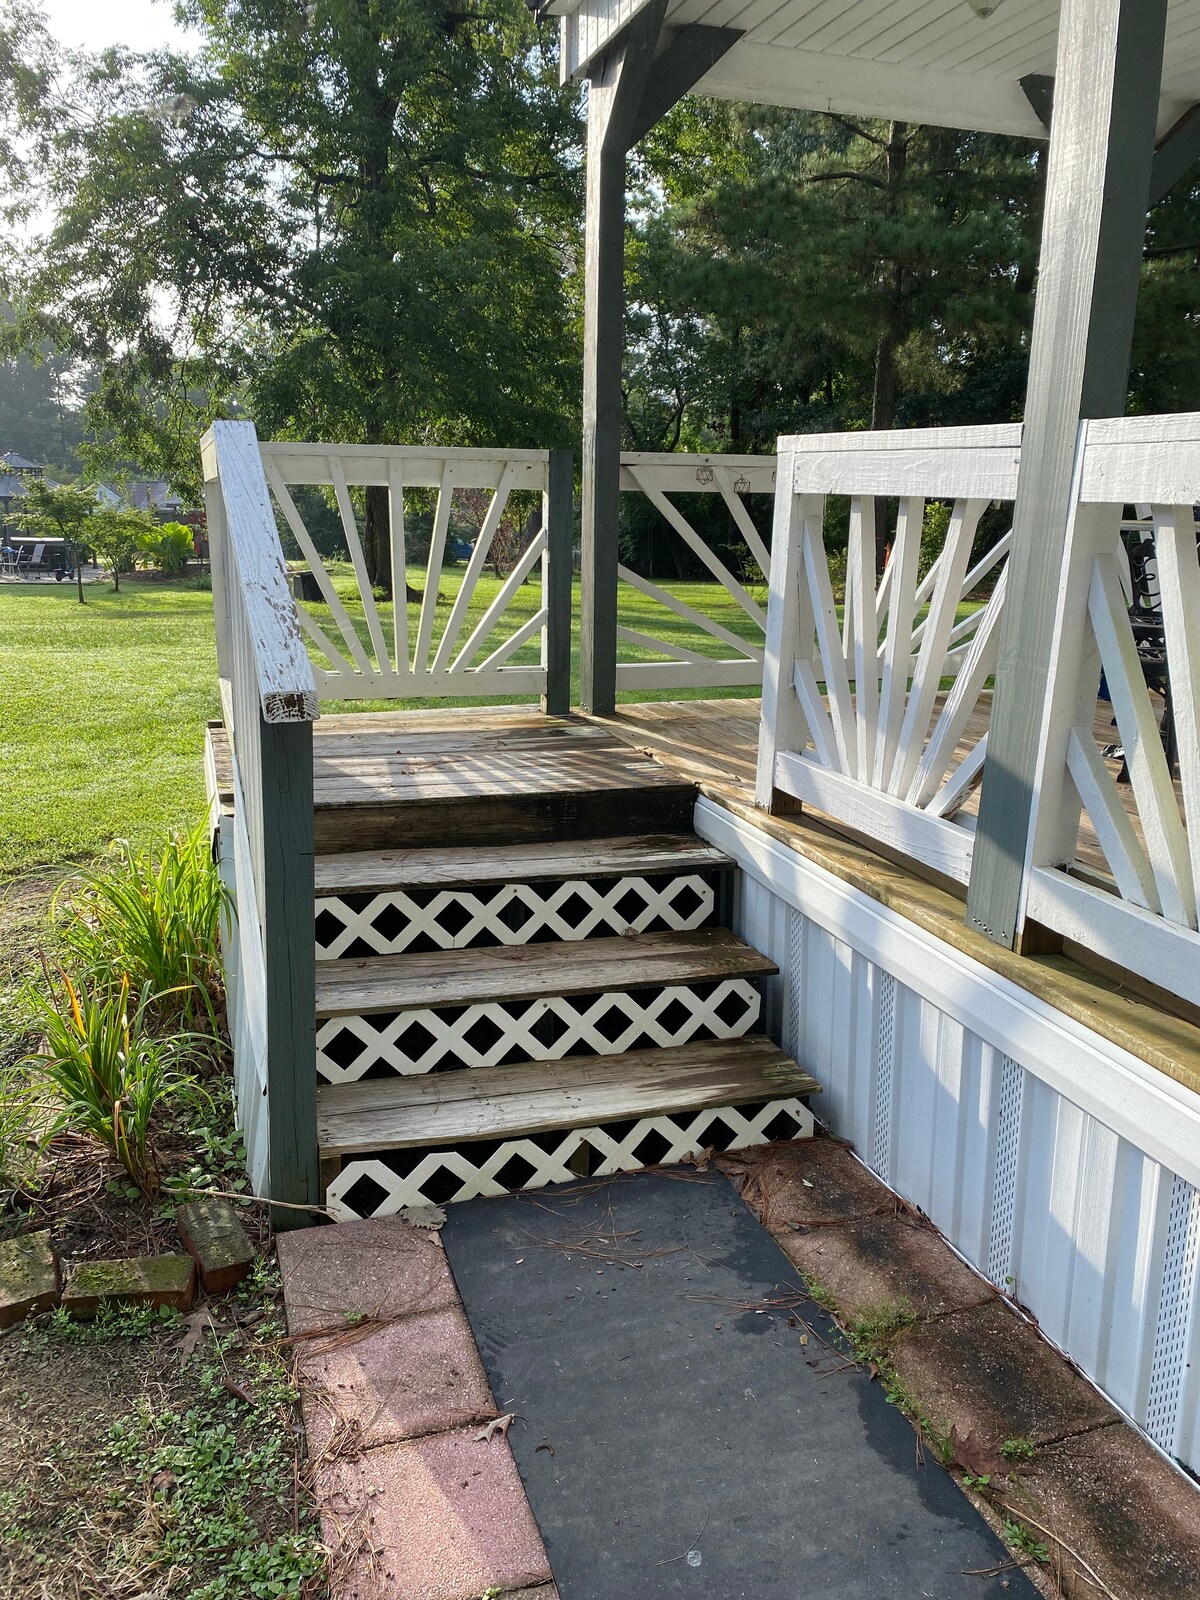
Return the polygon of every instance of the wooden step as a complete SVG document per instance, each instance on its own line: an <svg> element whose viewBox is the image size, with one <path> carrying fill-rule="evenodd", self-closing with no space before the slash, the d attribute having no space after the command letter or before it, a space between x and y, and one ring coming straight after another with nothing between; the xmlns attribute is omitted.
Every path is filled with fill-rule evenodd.
<svg viewBox="0 0 1200 1600"><path fill-rule="evenodd" d="M437 740L398 733L382 739L380 728L364 722L359 729L340 728L314 738L314 794L317 853L435 847L451 842L473 846L623 834L687 831L691 824L696 787L594 725L566 722L516 727L461 728L452 749L430 748Z"/></svg>
<svg viewBox="0 0 1200 1600"><path fill-rule="evenodd" d="M581 994L652 989L776 973L777 965L725 929L709 928L687 932L663 932L562 943L485 947L318 962L315 1012L318 1018L400 1012L413 1008L433 1009Z"/></svg>
<svg viewBox="0 0 1200 1600"><path fill-rule="evenodd" d="M705 1041L667 1049L440 1073L416 1078L392 1078L324 1086L318 1090L318 1138L323 1160L361 1152L497 1139L716 1107L795 1098L820 1091L815 1079L764 1036L751 1036L730 1041Z"/></svg>
<svg viewBox="0 0 1200 1600"><path fill-rule="evenodd" d="M522 842L501 848L484 846L348 852L319 856L315 868L316 894L325 896L420 888L453 889L552 880L587 880L633 876L656 876L719 870L733 865L727 855L688 833Z"/></svg>

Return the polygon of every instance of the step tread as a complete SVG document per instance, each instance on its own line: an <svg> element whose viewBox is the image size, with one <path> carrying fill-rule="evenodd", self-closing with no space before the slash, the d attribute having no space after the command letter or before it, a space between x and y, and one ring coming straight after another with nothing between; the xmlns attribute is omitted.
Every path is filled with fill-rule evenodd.
<svg viewBox="0 0 1200 1600"><path fill-rule="evenodd" d="M651 988L778 972L777 965L726 929L709 928L688 932L660 932L569 942L471 948L318 962L315 1010L319 1018L459 1006L469 1004Z"/></svg>
<svg viewBox="0 0 1200 1600"><path fill-rule="evenodd" d="M815 1079L768 1039L754 1035L731 1041L708 1041L612 1056L573 1058L323 1086L318 1091L318 1138L323 1159L374 1150L441 1145L551 1131L717 1106L796 1097L820 1091Z"/></svg>
<svg viewBox="0 0 1200 1600"><path fill-rule="evenodd" d="M554 841L533 841L519 845L350 852L318 856L314 869L317 895L351 894L410 888L461 888L552 879L587 879L718 870L732 865L727 855L690 834L662 834Z"/></svg>

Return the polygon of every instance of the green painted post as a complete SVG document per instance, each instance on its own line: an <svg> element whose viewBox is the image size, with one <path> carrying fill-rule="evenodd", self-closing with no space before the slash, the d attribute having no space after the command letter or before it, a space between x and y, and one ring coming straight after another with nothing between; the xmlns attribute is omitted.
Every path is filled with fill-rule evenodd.
<svg viewBox="0 0 1200 1600"><path fill-rule="evenodd" d="M265 983L268 1113L269 1190L271 1197L297 1206L321 1203L316 1117L313 747L313 727L310 721L269 724L259 718L258 736L260 749L263 864L261 906ZM272 1214L277 1227L295 1226L305 1221L303 1212L278 1210Z"/></svg>
<svg viewBox="0 0 1200 1600"><path fill-rule="evenodd" d="M543 712L554 716L565 716L571 709L571 654L574 516L573 453L568 450L556 449L549 452L546 510L547 532L545 602L547 613L545 641L546 688L541 701Z"/></svg>

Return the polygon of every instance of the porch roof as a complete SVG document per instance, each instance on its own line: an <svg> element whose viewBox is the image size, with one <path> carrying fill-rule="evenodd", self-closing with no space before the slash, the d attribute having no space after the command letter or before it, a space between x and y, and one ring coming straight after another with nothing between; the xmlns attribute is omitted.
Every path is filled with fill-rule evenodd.
<svg viewBox="0 0 1200 1600"><path fill-rule="evenodd" d="M731 30L737 37L695 85L694 93L750 102L887 118L1044 138L1047 128L1022 85L1023 78L1050 79L1055 69L1059 0L1000 0L990 17L979 17L966 0L668 0L659 54L685 27ZM1200 0L1170 0L1158 119L1160 138L1200 101ZM593 61L652 0L550 0L542 11L562 17L563 76L584 77Z"/></svg>

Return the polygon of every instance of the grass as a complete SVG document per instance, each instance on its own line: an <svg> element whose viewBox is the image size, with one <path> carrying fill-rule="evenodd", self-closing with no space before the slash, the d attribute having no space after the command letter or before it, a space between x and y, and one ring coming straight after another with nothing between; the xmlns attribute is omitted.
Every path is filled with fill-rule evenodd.
<svg viewBox="0 0 1200 1600"><path fill-rule="evenodd" d="M71 586L0 586L0 679L5 685L0 747L0 878L17 876L43 865L90 858L117 836L143 841L177 827L194 825L203 808L202 753L205 721L219 715L211 596L189 582L130 582L116 595L108 585L89 585L82 608Z"/></svg>

